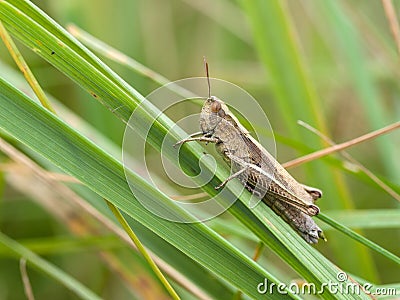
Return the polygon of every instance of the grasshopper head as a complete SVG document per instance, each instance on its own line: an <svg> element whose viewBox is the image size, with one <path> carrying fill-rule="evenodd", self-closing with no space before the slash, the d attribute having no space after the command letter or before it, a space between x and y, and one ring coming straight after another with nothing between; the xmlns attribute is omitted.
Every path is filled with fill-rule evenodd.
<svg viewBox="0 0 400 300"><path fill-rule="evenodd" d="M226 115L227 108L223 101L214 96L212 96L207 98L202 108L200 118L200 127L204 134L212 135L215 129L221 121Z"/></svg>

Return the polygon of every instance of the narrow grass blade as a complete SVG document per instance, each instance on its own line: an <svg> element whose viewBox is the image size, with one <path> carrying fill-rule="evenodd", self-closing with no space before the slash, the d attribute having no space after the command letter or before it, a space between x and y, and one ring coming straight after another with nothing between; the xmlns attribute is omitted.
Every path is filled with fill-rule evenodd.
<svg viewBox="0 0 400 300"><path fill-rule="evenodd" d="M53 278L69 289L78 296L84 299L101 299L86 287L76 280L61 270L35 254L7 236L0 232L0 243L14 253L16 256L25 258L31 264L41 271Z"/></svg>
<svg viewBox="0 0 400 300"><path fill-rule="evenodd" d="M116 217L135 245L138 249L138 250L146 260L150 267L164 286L167 290L173 299L180 299L180 298L173 288L164 276L147 251L137 236L116 207L108 201L106 201L110 209Z"/></svg>
<svg viewBox="0 0 400 300"><path fill-rule="evenodd" d="M340 231L350 237L356 240L366 246L370 248L383 255L394 262L398 264L400 264L400 258L395 255L389 251L385 249L373 242L367 239L354 231L339 223L334 220L326 215L322 213L320 213L317 217L321 220Z"/></svg>

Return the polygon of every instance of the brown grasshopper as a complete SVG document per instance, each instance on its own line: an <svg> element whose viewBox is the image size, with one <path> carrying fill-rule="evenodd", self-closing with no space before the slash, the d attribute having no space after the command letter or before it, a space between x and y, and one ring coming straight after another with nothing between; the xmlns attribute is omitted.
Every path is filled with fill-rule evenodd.
<svg viewBox="0 0 400 300"><path fill-rule="evenodd" d="M313 202L322 196L321 190L300 184L276 161L274 157L251 136L230 111L223 101L214 96L211 96L209 75L207 62L205 62L208 84L208 96L201 110L200 122L201 132L192 135L188 138L180 141L176 145L191 141L200 141L215 144L217 150L235 172L215 188L219 189L232 179L238 178L248 190L261 199L289 224L309 243L317 243L319 238L325 239L322 231L311 217L319 213L319 209Z"/></svg>

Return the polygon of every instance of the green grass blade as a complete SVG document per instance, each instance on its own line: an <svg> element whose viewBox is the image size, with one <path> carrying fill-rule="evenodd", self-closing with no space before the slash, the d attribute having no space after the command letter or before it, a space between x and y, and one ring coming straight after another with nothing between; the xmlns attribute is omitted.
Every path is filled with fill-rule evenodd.
<svg viewBox="0 0 400 300"><path fill-rule="evenodd" d="M326 214L331 218L337 222L347 227L354 228L382 229L389 228L400 228L400 209L369 209L367 210L359 210L337 211L327 211Z"/></svg>
<svg viewBox="0 0 400 300"><path fill-rule="evenodd" d="M325 123L322 118L320 105L318 101L312 84L306 74L304 63L299 55L292 27L286 15L285 8L282 2L278 1L270 1L255 0L242 2L252 27L258 53L267 70L270 75L271 87L280 106L285 123L293 137L300 138L300 129L294 121L298 119L313 121L321 131L326 132ZM318 145L317 140L314 136L311 141L311 145ZM297 116L297 119L292 117Z"/></svg>
<svg viewBox="0 0 400 300"><path fill-rule="evenodd" d="M400 264L400 258L395 255L389 251L385 249L373 242L365 238L359 234L345 226L337 222L323 213L318 214L318 218L333 227L350 237L358 241L364 245L370 248L383 255L394 262L398 264Z"/></svg>
<svg viewBox="0 0 400 300"><path fill-rule="evenodd" d="M53 278L69 289L77 295L83 299L101 299L78 281L73 278L58 268L38 256L34 253L8 237L0 232L0 243L9 250L13 252L16 256L25 258L26 260L36 268Z"/></svg>
<svg viewBox="0 0 400 300"><path fill-rule="evenodd" d="M177 84L173 83L169 80L163 76L145 66L131 57L128 56L107 44L101 41L78 27L74 25L69 25L68 30L71 34L84 44L95 52L126 67L135 72L150 79L161 86L164 86L177 94L182 96L186 98L192 98L197 96L195 94L182 87Z"/></svg>
<svg viewBox="0 0 400 300"><path fill-rule="evenodd" d="M119 249L126 246L116 237L110 235L106 236L93 236L81 237L79 238L66 236L54 238L44 237L30 239L18 240L18 243L24 247L34 252L38 255L52 255L68 253L76 253L88 251L96 252L100 248L107 250L110 249ZM0 248L0 256L9 256L13 253L5 248Z"/></svg>
<svg viewBox="0 0 400 300"><path fill-rule="evenodd" d="M119 210L113 204L106 200L105 199L110 209L113 213L128 235L137 248L139 252L144 257L148 264L165 288L169 293L172 298L176 300L180 298L176 292L160 270L140 240L137 235L132 229Z"/></svg>
<svg viewBox="0 0 400 300"><path fill-rule="evenodd" d="M53 35L60 41L60 45L65 44L69 46L75 52L86 61L87 61L94 66L105 75L107 76L117 84L121 84L121 79L115 74L100 60L94 55L90 52L85 49L73 36L64 33L68 32L61 26L35 6L32 2L23 0L10 0L6 2L9 2L18 11L22 12L37 22L44 29L52 35Z"/></svg>

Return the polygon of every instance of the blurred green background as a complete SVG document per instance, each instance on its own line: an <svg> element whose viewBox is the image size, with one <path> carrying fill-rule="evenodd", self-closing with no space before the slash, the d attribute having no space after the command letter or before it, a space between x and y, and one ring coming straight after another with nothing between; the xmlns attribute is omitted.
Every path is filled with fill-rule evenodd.
<svg viewBox="0 0 400 300"><path fill-rule="evenodd" d="M135 1L130 0L100 1L57 0L53 1L32 1L63 26L73 23L108 44L116 48L172 81L184 78L204 75L203 56L207 57L212 77L220 78L238 85L253 95L264 109L269 118L277 138L278 160L284 162L322 147L318 137L295 123L300 119L320 129L336 142L342 142L400 120L400 99L399 94L400 62L381 1L286 1L284 12L290 21L293 43L297 47L300 66L303 70L310 101L301 97L297 100L284 102L285 95L297 93L296 84L290 85L290 78L280 78L280 69L294 70L298 68L281 53L279 33L272 40L273 32L280 32L273 18L260 20L245 4L232 1L157 0ZM1 179L0 220L1 231L31 247L108 299L122 299L132 296L129 291L105 266L96 254L100 249L111 248L122 255L128 250L116 239L106 236L96 239L74 237L64 227L61 221L30 200L30 196ZM399 203L353 166L344 162L340 156L334 155L289 171L300 181L320 188L326 193L318 204L323 212L347 210L347 217L351 223L351 209L364 210L390 209L392 212L399 208ZM124 125L86 92L35 54L21 46L21 51L44 89L118 145L122 143ZM377 254L370 252L342 234L325 228L328 242L315 246L335 263L356 275L379 284L400 282L400 271L398 265ZM349 149L349 153L395 190L400 191L400 163L399 158L400 132L394 132ZM24 299L18 264L0 249L0 299ZM361 226L363 235L399 255L400 225L370 225L372 215L366 214ZM37 299L53 298L70 299L75 296L39 272L28 270ZM142 94L146 95L159 86L155 82L107 59L103 60ZM136 256L135 266L139 289L147 284L157 285L147 266ZM225 232L227 238L251 256L255 243ZM285 278L296 278L296 274L280 261L273 264L273 270ZM1 63L17 69L5 48L2 44L0 50ZM275 257L271 251L266 250L260 263L267 267ZM400 13L400 2L394 1L396 10ZM262 38L264 34L270 38L264 44ZM380 221L384 222L386 216L382 213Z"/></svg>

